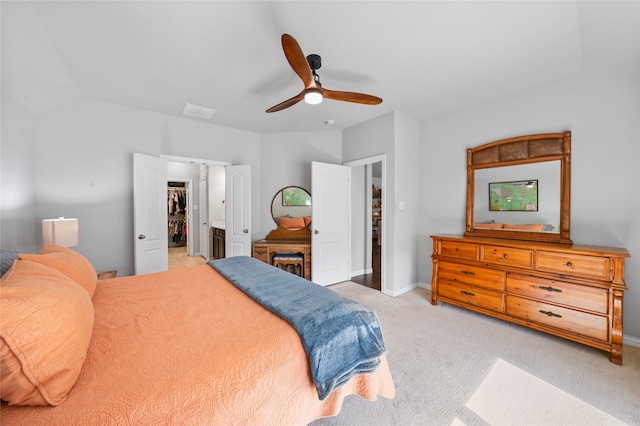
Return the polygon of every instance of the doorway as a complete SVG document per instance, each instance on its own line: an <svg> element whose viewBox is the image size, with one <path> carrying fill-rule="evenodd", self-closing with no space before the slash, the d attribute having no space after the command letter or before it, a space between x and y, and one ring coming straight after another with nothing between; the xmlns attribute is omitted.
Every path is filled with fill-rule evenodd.
<svg viewBox="0 0 640 426"><path fill-rule="evenodd" d="M386 204L384 200L386 181L385 173L386 169L386 155L381 155L344 163L352 168L352 202L351 217L352 225L352 262L351 281L381 291L385 288L384 266L385 250L385 220L384 222Z"/></svg>
<svg viewBox="0 0 640 426"><path fill-rule="evenodd" d="M202 250L202 235L201 237L199 254L194 244L194 234L197 230L197 224L202 220L201 215L206 213L206 205L198 201L204 199L201 194L195 194L192 180L181 180L173 179L167 181L167 208L168 252L168 269L173 270L207 263L207 252ZM190 165L167 162L167 174L173 176L188 177L188 170ZM190 166L198 173L198 167ZM194 211L194 207L199 207L199 211ZM181 170L178 174L175 170Z"/></svg>
<svg viewBox="0 0 640 426"><path fill-rule="evenodd" d="M168 270L177 269L206 263L211 258L210 247L212 238L210 228L212 223L224 222L225 174L225 164L216 161L172 156L161 156L167 159L167 172L168 188L178 182L183 183L186 193L186 229L185 233L186 245L175 244L175 239L170 226L169 233ZM170 225L174 218L169 210L168 222ZM219 205L222 201L222 213Z"/></svg>
<svg viewBox="0 0 640 426"><path fill-rule="evenodd" d="M209 165L224 166L225 174L224 202L225 208L225 225L231 233L227 232L225 250L228 255L249 255L251 248L251 167L247 165L235 165L225 162L164 155L157 157L134 152L133 159L134 228L135 275L168 270L167 191L167 181L177 179L168 172L168 162L189 163L196 164L204 175ZM193 241L200 236L198 232L190 234L195 247L199 247L199 241ZM203 226L209 227L210 221L206 222ZM192 181L199 181L199 176ZM196 211L195 204L191 211Z"/></svg>

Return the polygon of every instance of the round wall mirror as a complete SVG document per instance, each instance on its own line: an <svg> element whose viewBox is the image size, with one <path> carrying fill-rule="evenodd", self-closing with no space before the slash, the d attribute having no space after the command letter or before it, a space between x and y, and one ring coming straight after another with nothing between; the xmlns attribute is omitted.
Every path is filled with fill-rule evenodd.
<svg viewBox="0 0 640 426"><path fill-rule="evenodd" d="M271 205L271 212L273 219L278 226L279 224L279 217L310 217L312 213L311 197L308 191L298 186L288 186L278 191L274 196Z"/></svg>

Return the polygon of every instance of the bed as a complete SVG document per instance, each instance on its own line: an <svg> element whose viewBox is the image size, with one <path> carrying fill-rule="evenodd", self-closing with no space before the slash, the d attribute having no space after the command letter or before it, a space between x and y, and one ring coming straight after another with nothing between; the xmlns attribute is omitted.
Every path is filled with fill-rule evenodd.
<svg viewBox="0 0 640 426"><path fill-rule="evenodd" d="M306 424L317 418L338 415L346 395L355 394L372 401L379 397L394 398L395 389L385 352L376 357L376 366L367 370L355 370L322 396L316 381L316 372L306 338L289 322L256 301L250 285L243 287L232 281L244 278L234 272L248 270L255 262L269 269L256 275L283 274L291 285L304 283L333 297L336 293L251 258L239 259L221 271L208 264L184 269L144 275L98 280L91 264L74 250L47 244L39 254L19 255L0 283L2 305L0 351L2 355L0 423L4 425L40 424L55 425L91 424L110 425L173 424Z"/></svg>

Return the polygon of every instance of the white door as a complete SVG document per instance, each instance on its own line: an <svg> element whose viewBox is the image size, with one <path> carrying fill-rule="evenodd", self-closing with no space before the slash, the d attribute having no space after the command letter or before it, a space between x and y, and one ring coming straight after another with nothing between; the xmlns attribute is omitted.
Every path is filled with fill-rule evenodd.
<svg viewBox="0 0 640 426"><path fill-rule="evenodd" d="M209 237L208 214L207 178L199 181L199 197L198 201L199 211L200 237L200 252L201 256L208 260L209 256Z"/></svg>
<svg viewBox="0 0 640 426"><path fill-rule="evenodd" d="M312 162L312 247L312 281L323 286L350 280L350 225L349 221L350 215L351 186L350 182L351 168L346 166L316 162Z"/></svg>
<svg viewBox="0 0 640 426"><path fill-rule="evenodd" d="M166 160L156 157L134 153L134 243L135 275L168 270L168 241L167 218L167 165Z"/></svg>
<svg viewBox="0 0 640 426"><path fill-rule="evenodd" d="M248 165L234 165L225 167L225 215L226 219L225 230L225 257L242 256L251 256L251 167Z"/></svg>

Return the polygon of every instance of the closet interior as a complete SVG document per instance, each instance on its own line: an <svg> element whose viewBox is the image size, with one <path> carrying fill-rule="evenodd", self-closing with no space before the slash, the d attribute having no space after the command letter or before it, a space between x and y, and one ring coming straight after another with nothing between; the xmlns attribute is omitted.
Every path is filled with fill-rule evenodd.
<svg viewBox="0 0 640 426"><path fill-rule="evenodd" d="M169 181L167 185L167 197L168 237L168 247L182 247L187 245L187 193L184 182L173 182Z"/></svg>

